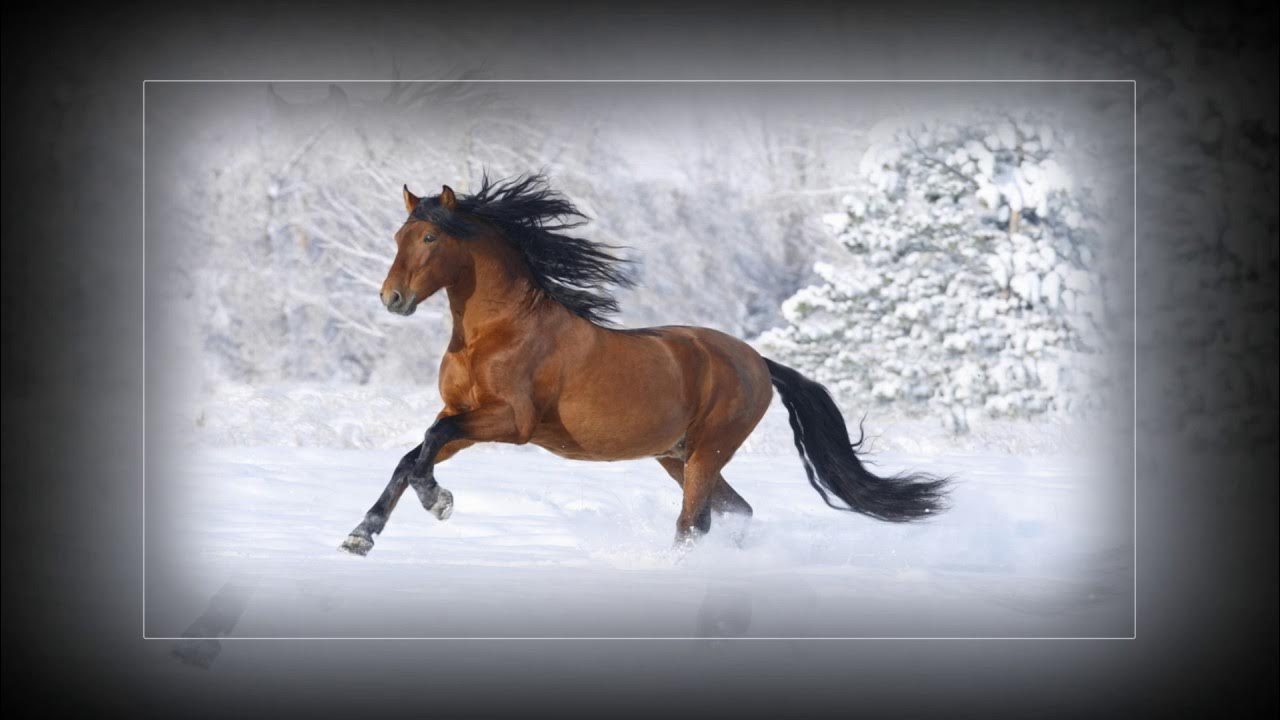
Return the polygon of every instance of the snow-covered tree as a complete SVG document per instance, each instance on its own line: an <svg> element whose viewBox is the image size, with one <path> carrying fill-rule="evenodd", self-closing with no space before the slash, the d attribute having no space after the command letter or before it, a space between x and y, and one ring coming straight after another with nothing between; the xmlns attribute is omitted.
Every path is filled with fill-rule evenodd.
<svg viewBox="0 0 1280 720"><path fill-rule="evenodd" d="M1048 413L1074 415L1095 402L1105 375L1105 284L1096 269L1100 234L1087 189L1075 184L1064 160L1074 142L1047 117L1007 114L910 125L884 123L872 132L872 142L861 163L862 187L843 198L844 210L823 216L848 254L841 263L819 263L814 267L822 283L802 289L782 304L787 325L764 333L759 342L771 355L812 375L857 408L876 403L903 414L935 414L959 432L975 417L1024 417Z"/></svg>

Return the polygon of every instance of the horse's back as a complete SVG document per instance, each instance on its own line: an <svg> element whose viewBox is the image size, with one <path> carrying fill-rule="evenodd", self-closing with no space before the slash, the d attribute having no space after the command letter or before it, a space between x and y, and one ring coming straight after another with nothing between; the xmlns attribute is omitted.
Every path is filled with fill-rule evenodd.
<svg viewBox="0 0 1280 720"><path fill-rule="evenodd" d="M561 385L557 401L532 441L557 454L580 459L612 460L662 455L705 428L725 426L748 434L769 404L771 393L768 371L762 358L747 343L715 330L686 326L668 326L627 330L593 328L589 335L562 348Z"/></svg>

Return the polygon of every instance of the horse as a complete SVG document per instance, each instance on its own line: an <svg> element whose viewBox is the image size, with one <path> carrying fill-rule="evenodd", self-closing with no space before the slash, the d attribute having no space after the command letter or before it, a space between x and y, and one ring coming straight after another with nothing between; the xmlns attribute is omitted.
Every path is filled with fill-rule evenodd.
<svg viewBox="0 0 1280 720"><path fill-rule="evenodd" d="M413 488L423 507L441 521L451 515L454 495L436 482L435 467L475 443L533 444L565 459L601 461L654 458L682 489L683 503L676 521L676 545L687 547L710 530L712 512L752 517L752 508L721 473L769 408L775 388L788 412L796 447L810 484L830 507L892 522L919 520L942 510L948 479L916 472L877 477L858 459L863 437L853 443L843 417L827 389L797 371L765 358L743 340L706 327L670 326L630 329L615 327L608 317L619 309L612 289L636 285L631 262L614 254L619 248L568 234L588 220L568 198L553 190L544 174L526 174L491 182L486 172L478 192L458 195L446 184L437 196L417 197L404 185L403 198L408 217L395 234L397 250L379 294L386 310L405 317L442 289L447 293L453 331L440 364L438 384L444 405L418 445L402 456L382 494L339 548L354 555L367 555L407 486Z"/></svg>

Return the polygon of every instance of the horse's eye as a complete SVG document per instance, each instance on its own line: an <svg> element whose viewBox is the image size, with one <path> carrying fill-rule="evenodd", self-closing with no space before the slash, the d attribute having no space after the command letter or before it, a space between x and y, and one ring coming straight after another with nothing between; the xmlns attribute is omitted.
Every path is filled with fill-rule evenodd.
<svg viewBox="0 0 1280 720"><path fill-rule="evenodd" d="M429 243L433 242L437 239L435 235L429 233L424 236L423 240L425 243Z"/></svg>

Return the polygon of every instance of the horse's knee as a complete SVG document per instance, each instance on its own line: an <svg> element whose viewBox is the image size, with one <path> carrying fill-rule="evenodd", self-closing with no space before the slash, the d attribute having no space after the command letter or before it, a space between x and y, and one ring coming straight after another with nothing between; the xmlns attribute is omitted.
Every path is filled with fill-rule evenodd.
<svg viewBox="0 0 1280 720"><path fill-rule="evenodd" d="M453 503L453 496L451 492L441 486L435 481L433 475L425 479L411 479L411 483L423 508L441 520L447 519L451 514Z"/></svg>

